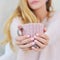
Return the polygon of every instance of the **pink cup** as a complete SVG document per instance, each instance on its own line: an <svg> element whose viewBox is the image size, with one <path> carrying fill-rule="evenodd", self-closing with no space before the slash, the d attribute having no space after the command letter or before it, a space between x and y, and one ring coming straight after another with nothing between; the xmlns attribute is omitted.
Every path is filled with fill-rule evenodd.
<svg viewBox="0 0 60 60"><path fill-rule="evenodd" d="M26 24L23 24L25 25L21 26L20 30L19 28L17 32L19 36L24 35L30 35L32 37L37 33L41 34L42 32L43 34L44 25L41 23L30 23ZM36 45L35 46L36 48Z"/></svg>

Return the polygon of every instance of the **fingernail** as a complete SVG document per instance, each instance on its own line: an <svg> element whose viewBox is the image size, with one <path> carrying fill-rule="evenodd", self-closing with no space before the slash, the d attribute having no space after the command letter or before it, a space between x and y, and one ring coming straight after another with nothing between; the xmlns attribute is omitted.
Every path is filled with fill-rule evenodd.
<svg viewBox="0 0 60 60"><path fill-rule="evenodd" d="M36 44L34 43L36 42L32 42L32 45Z"/></svg>
<svg viewBox="0 0 60 60"><path fill-rule="evenodd" d="M27 35L27 37L30 37L30 35Z"/></svg>
<svg viewBox="0 0 60 60"><path fill-rule="evenodd" d="M31 40L34 40L34 38L31 38Z"/></svg>
<svg viewBox="0 0 60 60"><path fill-rule="evenodd" d="M37 42L35 39L34 42Z"/></svg>
<svg viewBox="0 0 60 60"><path fill-rule="evenodd" d="M39 36L38 32L36 35L37 36Z"/></svg>
<svg viewBox="0 0 60 60"><path fill-rule="evenodd" d="M31 48L34 49L34 47Z"/></svg>
<svg viewBox="0 0 60 60"><path fill-rule="evenodd" d="M33 37L36 38L36 36Z"/></svg>

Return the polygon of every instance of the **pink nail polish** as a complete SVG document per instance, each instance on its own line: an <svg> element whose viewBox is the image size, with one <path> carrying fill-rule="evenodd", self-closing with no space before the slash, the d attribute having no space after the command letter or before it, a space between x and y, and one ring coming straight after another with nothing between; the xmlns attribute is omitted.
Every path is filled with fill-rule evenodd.
<svg viewBox="0 0 60 60"><path fill-rule="evenodd" d="M32 45L36 44L34 43L36 42L32 42Z"/></svg>
<svg viewBox="0 0 60 60"><path fill-rule="evenodd" d="M34 40L34 38L31 38L31 40Z"/></svg>
<svg viewBox="0 0 60 60"><path fill-rule="evenodd" d="M34 42L37 42L35 39Z"/></svg>
<svg viewBox="0 0 60 60"><path fill-rule="evenodd" d="M30 35L27 35L27 37L30 37Z"/></svg>
<svg viewBox="0 0 60 60"><path fill-rule="evenodd" d="M33 37L36 38L36 36Z"/></svg>
<svg viewBox="0 0 60 60"><path fill-rule="evenodd" d="M34 49L34 47L31 48Z"/></svg>
<svg viewBox="0 0 60 60"><path fill-rule="evenodd" d="M38 32L36 35L39 36Z"/></svg>

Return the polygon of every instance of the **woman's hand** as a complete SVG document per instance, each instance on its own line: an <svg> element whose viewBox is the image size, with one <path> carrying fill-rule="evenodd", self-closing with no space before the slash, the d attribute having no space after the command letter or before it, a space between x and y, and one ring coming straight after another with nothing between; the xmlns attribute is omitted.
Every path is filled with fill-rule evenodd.
<svg viewBox="0 0 60 60"><path fill-rule="evenodd" d="M34 41L37 46L38 44L38 47L37 48L33 47L31 48L36 51L40 51L47 46L49 39L47 35L45 34L36 34L34 37L35 40Z"/></svg>
<svg viewBox="0 0 60 60"><path fill-rule="evenodd" d="M29 50L32 45L34 45L34 41L33 43L34 38L32 38L28 35L23 35L25 36L17 36L16 39L16 43L18 47L24 50Z"/></svg>

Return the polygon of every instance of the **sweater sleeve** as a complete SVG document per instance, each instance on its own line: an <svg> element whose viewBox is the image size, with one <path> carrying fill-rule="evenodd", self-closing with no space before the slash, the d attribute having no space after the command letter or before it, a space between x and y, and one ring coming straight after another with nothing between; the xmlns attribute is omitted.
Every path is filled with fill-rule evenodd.
<svg viewBox="0 0 60 60"><path fill-rule="evenodd" d="M18 20L21 18L15 17L17 18L13 18L13 20L10 26L10 33L12 38L12 42L14 46L15 44L15 38L17 35L17 31L18 27L17 29L18 25L20 25L20 21ZM0 60L16 60L17 56L16 57L16 53L14 53L10 47L9 42L7 45L6 43L5 50L5 54L1 56L0 55Z"/></svg>
<svg viewBox="0 0 60 60"><path fill-rule="evenodd" d="M17 32L18 28L19 25L23 25L22 24L21 18L17 17L15 18L14 18L11 24L10 28L10 32L12 40L13 45L17 45L15 43L16 39L14 39L18 36Z"/></svg>
<svg viewBox="0 0 60 60"><path fill-rule="evenodd" d="M55 18L52 18L51 22L52 21L49 26L47 32L44 34L47 34L49 37L49 41L48 45L44 48L40 55L40 56L39 60L51 60L49 59L53 60L57 60L58 59L59 60L60 58L60 46L59 48L60 44L60 14L57 14L53 17Z"/></svg>
<svg viewBox="0 0 60 60"><path fill-rule="evenodd" d="M60 39L60 14L56 14L51 20L51 22L48 28L46 33L49 37L49 44L53 44L54 43L58 40Z"/></svg>

